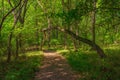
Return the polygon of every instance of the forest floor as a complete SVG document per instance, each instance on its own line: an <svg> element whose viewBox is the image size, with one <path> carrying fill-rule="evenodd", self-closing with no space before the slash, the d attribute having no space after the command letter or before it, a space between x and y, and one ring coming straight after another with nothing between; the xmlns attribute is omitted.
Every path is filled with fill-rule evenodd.
<svg viewBox="0 0 120 80"><path fill-rule="evenodd" d="M80 77L80 75L72 70L68 63L67 64L67 60L62 56L56 52L52 51L44 51L44 58L42 62L42 66L40 66L40 69L37 73L36 71L35 79L33 80L78 80Z"/></svg>

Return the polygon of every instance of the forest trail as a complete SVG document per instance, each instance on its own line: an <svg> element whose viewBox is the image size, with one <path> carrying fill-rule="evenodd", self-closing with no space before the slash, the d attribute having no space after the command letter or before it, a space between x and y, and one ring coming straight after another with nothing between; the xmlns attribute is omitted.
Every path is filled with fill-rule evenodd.
<svg viewBox="0 0 120 80"><path fill-rule="evenodd" d="M33 80L78 80L80 76L81 75L79 75L71 70L71 68L64 57L59 54L55 52L48 51L44 51L44 58L42 64L41 68L40 66L40 71L38 72L36 72L35 79Z"/></svg>

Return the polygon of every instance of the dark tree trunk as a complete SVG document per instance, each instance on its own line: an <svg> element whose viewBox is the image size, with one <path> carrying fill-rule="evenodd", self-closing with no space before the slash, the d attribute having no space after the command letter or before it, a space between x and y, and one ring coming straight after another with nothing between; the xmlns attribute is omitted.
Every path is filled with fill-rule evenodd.
<svg viewBox="0 0 120 80"><path fill-rule="evenodd" d="M41 31L41 35L44 35L41 37L40 48L40 50L43 50L43 45L45 44L45 40L47 36L45 32L42 34L42 33Z"/></svg>
<svg viewBox="0 0 120 80"><path fill-rule="evenodd" d="M73 45L74 47L74 51L77 51L77 43L76 39L72 38ZM76 26L71 26L70 29L71 31L75 31L74 28ZM68 30L69 30L69 29L68 28Z"/></svg>
<svg viewBox="0 0 120 80"><path fill-rule="evenodd" d="M35 33L36 39L36 45L35 43L36 47L36 50L39 50L39 31L38 26L38 22L37 9L38 5L36 4L34 8L35 10L35 14L36 12L35 17L35 28L37 28Z"/></svg>
<svg viewBox="0 0 120 80"><path fill-rule="evenodd" d="M17 59L19 55L18 56L19 48L19 41L17 37L16 38L16 54L15 59Z"/></svg>
<svg viewBox="0 0 120 80"><path fill-rule="evenodd" d="M25 3L21 3L23 4L19 7L19 15L20 13L18 20L19 18L20 25L21 23L21 28L25 27L24 26L25 18L27 10L27 8L28 0L24 0L23 2ZM25 51L23 48L22 43L23 45L22 34L23 33L19 33L18 39L19 37L19 43L20 51L24 53Z"/></svg>
<svg viewBox="0 0 120 80"><path fill-rule="evenodd" d="M74 38L73 40L74 46L74 51L77 51L77 42Z"/></svg>
<svg viewBox="0 0 120 80"><path fill-rule="evenodd" d="M51 32L49 30L48 33L48 37L47 35L48 39L47 41L49 49L51 45L50 46L50 42L51 38L50 40L51 36ZM51 28L51 21L49 17L48 20L48 28Z"/></svg>
<svg viewBox="0 0 120 80"><path fill-rule="evenodd" d="M96 50L100 57L103 58L107 56L103 53L105 52L99 47L101 46L99 46L95 43L94 42L89 40L85 38L83 38L79 36L78 36L72 32L68 30L65 30L65 32L75 38L75 39L80 41L89 45Z"/></svg>
<svg viewBox="0 0 120 80"><path fill-rule="evenodd" d="M12 42L13 31L15 28L18 21L18 19L19 15L20 17L19 12L14 11L18 6L19 8L20 3L21 5L21 0L20 0L19 4L12 9L13 17L14 15L14 23L9 35L8 40L8 44L7 49L8 53L7 58L7 62L10 62L11 60L12 51L12 47L11 40ZM11 7L13 7L10 1L11 0L8 0L9 3ZM10 11L8 14L7 13L5 19L10 13ZM3 20L4 22L4 19Z"/></svg>
<svg viewBox="0 0 120 80"><path fill-rule="evenodd" d="M62 40L63 40L64 49L67 49L67 45L66 38L67 40L67 36L64 32L64 36ZM65 0L61 0L62 6L62 10L65 11L66 11L66 9ZM63 24L65 20L66 19L62 19L62 26ZM67 27L66 25L65 28Z"/></svg>
<svg viewBox="0 0 120 80"><path fill-rule="evenodd" d="M9 15L11 13L15 10L16 10L17 6L18 8L19 6L20 5L22 0L19 1L21 2L17 3L19 4L14 7L7 13L3 16L1 21L0 24L0 31L1 31L3 24L5 20Z"/></svg>
<svg viewBox="0 0 120 80"><path fill-rule="evenodd" d="M96 35L95 31L96 31L95 27L96 21L96 0L94 0L93 6L92 19L92 39L94 44L96 41Z"/></svg>
<svg viewBox="0 0 120 80"><path fill-rule="evenodd" d="M40 50L43 50L43 45L44 41L42 36L41 39L40 46Z"/></svg>
<svg viewBox="0 0 120 80"><path fill-rule="evenodd" d="M79 30L78 21L75 21L74 26L74 28L76 35L79 35ZM74 48L76 52L78 49L79 44L80 46L80 42L78 42L78 40L74 39Z"/></svg>
<svg viewBox="0 0 120 80"><path fill-rule="evenodd" d="M12 34L14 33L11 32L8 39L8 45L7 49L8 53L7 58L7 62L10 62L11 60L11 52L12 46L11 46Z"/></svg>
<svg viewBox="0 0 120 80"><path fill-rule="evenodd" d="M8 45L7 49L8 53L7 62L10 62L11 60L12 47L11 40L12 42L13 30L14 30L18 20L18 19L14 14L14 24L9 35L8 41Z"/></svg>
<svg viewBox="0 0 120 80"><path fill-rule="evenodd" d="M42 31L46 32L44 31L50 31L52 29L56 29L60 31L70 35L72 37L79 41L80 41L89 45L96 50L98 54L101 58L105 58L107 56L103 53L105 52L101 49L103 48L99 48L101 47L92 41L85 38L83 38L77 35L71 31L70 30L62 29L59 27L53 27L51 28L47 28Z"/></svg>

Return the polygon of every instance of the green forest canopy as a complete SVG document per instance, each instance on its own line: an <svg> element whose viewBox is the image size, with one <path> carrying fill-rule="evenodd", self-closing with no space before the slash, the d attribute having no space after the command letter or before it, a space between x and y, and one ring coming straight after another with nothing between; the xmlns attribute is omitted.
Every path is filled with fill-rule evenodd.
<svg viewBox="0 0 120 80"><path fill-rule="evenodd" d="M10 61L11 57L13 54L11 53L15 53L16 57L18 57L18 53L23 52L27 49L32 46L37 46L34 48L38 48L40 49L44 46L48 45L49 47L53 45L58 45L69 46L73 45L76 50L80 44L81 45L82 45L79 41L72 38L71 38L65 34L67 33L62 33L56 30L51 30L46 33L48 34L45 34L41 31L45 28L49 28L57 26L62 28L60 29L66 29L73 32L76 35L86 39L92 41L93 45L91 46L97 47L93 44L99 44L100 46L117 43L120 43L120 31L119 33L120 27L120 0L70 0L1 0L0 3L0 51L0 55L8 55L7 60Z"/></svg>
<svg viewBox="0 0 120 80"><path fill-rule="evenodd" d="M35 72L42 66L43 58L46 60L42 53L46 51L58 51L54 53L59 53L66 58L67 61L73 70L77 71L81 76L80 80L119 80L120 74L120 63L119 65L120 57L120 4L120 0L0 0L0 80L32 80L35 76ZM27 52L32 51L34 52ZM96 51L98 54L97 56Z"/></svg>

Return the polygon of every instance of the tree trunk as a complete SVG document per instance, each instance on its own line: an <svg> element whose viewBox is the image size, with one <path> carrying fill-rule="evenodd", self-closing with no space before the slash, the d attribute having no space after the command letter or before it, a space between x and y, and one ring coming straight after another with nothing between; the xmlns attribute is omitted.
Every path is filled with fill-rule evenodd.
<svg viewBox="0 0 120 80"><path fill-rule="evenodd" d="M12 51L12 47L11 40L12 42L13 31L15 28L18 21L19 15L20 17L19 12L13 10L15 10L18 6L19 8L20 3L21 5L21 0L20 0L19 4L13 8L12 12L14 17L14 23L9 35L8 41L8 45L7 49L8 53L7 58L7 62L10 62L11 61L11 57L12 53L11 55ZM12 6L10 1L8 1L11 7L14 7ZM7 17L7 14L6 15ZM8 15L9 15L9 14L8 13ZM5 18L6 18L6 17L5 16ZM4 22L4 19L3 20Z"/></svg>
<svg viewBox="0 0 120 80"><path fill-rule="evenodd" d="M19 41L17 37L16 38L16 54L15 59L17 59L19 55L18 56L19 52L18 54L19 50Z"/></svg>
<svg viewBox="0 0 120 80"><path fill-rule="evenodd" d="M37 15L37 5L38 7L37 3L34 8L35 10L35 14L36 12L35 17L35 28L37 28L35 33L36 39L36 50L39 50L39 34L38 23L38 19L36 13Z"/></svg>
<svg viewBox="0 0 120 80"><path fill-rule="evenodd" d="M68 30L65 30L65 32L75 38L75 39L80 41L89 45L96 50L100 57L103 58L107 56L105 55L103 50L101 49L99 45L98 45L92 41L89 40L85 38L83 38L79 36L78 36L72 32Z"/></svg>
<svg viewBox="0 0 120 80"><path fill-rule="evenodd" d="M49 49L51 45L50 44L51 33L52 32L48 31L48 36L47 36L48 38L47 41ZM51 28L51 21L49 17L48 20L48 28Z"/></svg>
<svg viewBox="0 0 120 80"><path fill-rule="evenodd" d="M11 54L12 50L11 52L12 48L12 44L11 43L13 34L13 30L14 30L17 23L18 19L15 15L14 17L14 24L9 35L8 41L8 45L7 49L8 53L7 62L10 62L11 60Z"/></svg>
<svg viewBox="0 0 120 80"><path fill-rule="evenodd" d="M20 5L22 0L19 1L21 2L17 3L19 4L14 7L9 11L7 12L9 13L7 13L3 16L1 21L0 24L0 32L1 32L3 24L5 20L9 15L11 13L15 10L16 10L17 6L18 8L19 6Z"/></svg>
<svg viewBox="0 0 120 80"><path fill-rule="evenodd" d="M22 29L24 27L25 17L26 16L27 8L28 0L24 0L24 4L23 2L22 4L19 8L19 14L20 14L18 19L19 19L21 26ZM19 33L19 38L18 36L19 40L20 51L24 53L25 52L22 45L23 43L22 37L22 33Z"/></svg>
<svg viewBox="0 0 120 80"><path fill-rule="evenodd" d="M68 48L67 47L67 45L66 38L67 40L67 35L64 33L63 41L64 49ZM65 11L66 10L65 1L66 0L61 0L62 6L62 10ZM64 19L62 19L62 24L63 26L63 22L66 20Z"/></svg>
<svg viewBox="0 0 120 80"><path fill-rule="evenodd" d="M75 31L76 35L79 35L79 30L78 21L75 21L74 26ZM79 44L80 46L80 42L77 42L79 41L75 39L74 42L74 48L76 52L78 49Z"/></svg>
<svg viewBox="0 0 120 80"><path fill-rule="evenodd" d="M62 29L59 27L53 27L51 28L47 28L42 31L46 32L44 31L50 31L52 29L56 29L67 34L69 34L69 35L77 40L78 40L89 45L96 50L98 54L101 58L105 58L107 56L103 53L105 52L100 48L101 47L92 41L85 38L83 38L77 35L71 31L70 30Z"/></svg>
<svg viewBox="0 0 120 80"><path fill-rule="evenodd" d="M93 6L92 19L92 40L94 44L96 41L95 37L96 39L96 32L95 34L96 29L95 31L96 18L96 0L94 0Z"/></svg>
<svg viewBox="0 0 120 80"><path fill-rule="evenodd" d="M11 32L8 39L8 45L7 49L8 53L7 58L7 62L10 62L11 60L11 50L12 48L11 43L13 32Z"/></svg>

